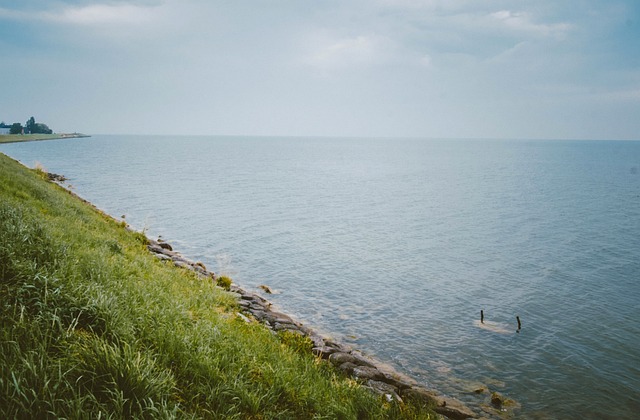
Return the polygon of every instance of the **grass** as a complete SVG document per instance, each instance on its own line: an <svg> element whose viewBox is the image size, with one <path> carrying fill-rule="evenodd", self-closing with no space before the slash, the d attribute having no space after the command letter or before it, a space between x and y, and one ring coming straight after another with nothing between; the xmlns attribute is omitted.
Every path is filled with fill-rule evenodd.
<svg viewBox="0 0 640 420"><path fill-rule="evenodd" d="M46 172L27 169L0 153L0 414L6 418L162 418L279 418L328 418L333 419L432 418L429 409L408 403L390 402L373 394L311 354L306 339L284 333L275 335L258 323L246 323L238 315L236 297L213 282L153 258L146 249L144 235L133 233L56 185L45 181Z"/></svg>
<svg viewBox="0 0 640 420"><path fill-rule="evenodd" d="M3 143L22 142L33 141L48 140L64 138L69 137L83 137L84 135L73 133L75 134L19 134L15 135L9 134L0 134L0 144Z"/></svg>

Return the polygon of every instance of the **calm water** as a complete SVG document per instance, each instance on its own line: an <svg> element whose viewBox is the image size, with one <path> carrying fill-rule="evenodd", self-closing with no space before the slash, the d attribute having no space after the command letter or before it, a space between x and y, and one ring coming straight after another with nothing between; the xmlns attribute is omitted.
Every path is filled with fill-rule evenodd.
<svg viewBox="0 0 640 420"><path fill-rule="evenodd" d="M153 236L161 235L190 258L203 261L216 272L227 273L248 290L265 283L278 292L271 300L309 325L368 352L426 384L464 401L479 410L489 397L471 392L482 385L516 399L522 406L516 415L525 418L631 418L640 410L640 142L550 141L469 141L435 140L97 136L87 139L0 145L0 150L32 167L37 160L50 171L66 175L74 190L114 216L126 215L127 222ZM478 328L479 309L484 309L485 319L499 324L506 334ZM522 319L522 331L516 335L516 314Z"/></svg>

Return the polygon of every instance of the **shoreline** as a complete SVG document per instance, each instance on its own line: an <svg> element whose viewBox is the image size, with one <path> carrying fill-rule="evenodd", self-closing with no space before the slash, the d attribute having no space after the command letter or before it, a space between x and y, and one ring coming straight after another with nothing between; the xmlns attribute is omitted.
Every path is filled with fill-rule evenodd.
<svg viewBox="0 0 640 420"><path fill-rule="evenodd" d="M92 136L80 133L55 133L53 134L4 134L0 135L0 144L9 143L29 142L34 141L57 140L61 139L74 138L86 138Z"/></svg>
<svg viewBox="0 0 640 420"><path fill-rule="evenodd" d="M478 418L479 413L472 410L459 400L439 394L436 390L429 389L421 385L414 379L397 371L394 367L364 355L361 351L352 347L332 340L300 322L284 312L277 311L273 303L256 293L248 291L233 282L229 291L237 296L239 309L245 314L243 320L248 323L259 323L274 333L287 332L309 338L313 344L312 354L328 362L338 370L355 379L372 392L385 397L388 402L406 399L418 400L430 405L435 412L447 418L455 420L471 418ZM185 257L179 252L174 250L168 242L155 240L125 224L125 229L133 234L142 235L148 240L147 248L150 253L160 260L192 272L201 278L214 280L218 277L214 272L210 271L200 262L196 262ZM102 210L64 185L66 179L63 175L46 172L47 179L96 211L118 223L124 222ZM499 419L500 410L496 408L495 416Z"/></svg>
<svg viewBox="0 0 640 420"><path fill-rule="evenodd" d="M391 366L365 355L359 350L332 340L300 322L284 312L277 311L273 303L256 293L248 291L233 282L229 291L237 296L239 309L246 315L244 321L248 323L254 322L259 323L274 333L287 332L309 338L313 344L312 354L327 361L338 370L358 381L366 388L379 395L384 395L388 402L395 400L401 401L405 398L422 401L433 406L433 411L452 420L459 420L478 417L479 413L472 410L459 400L439 394L436 390L429 389L421 385L414 379L399 372ZM196 262L185 257L179 252L174 250L168 242L151 239L145 234L134 229L127 224L125 227L129 232L144 236L148 241L147 250L159 260L171 263L177 267L193 272L203 279L209 278L214 280L218 277L214 272L210 271L200 262ZM100 213L118 223L123 223L68 188L63 184L64 176L59 174L47 173L49 180L63 188L70 194ZM500 410L496 408L495 416L499 419Z"/></svg>
<svg viewBox="0 0 640 420"><path fill-rule="evenodd" d="M107 417L128 418L345 418L434 419L439 417L421 401L389 402L371 392L311 354L311 341L290 333L273 334L261 324L244 322L236 296L225 290L229 284L202 279L190 271L159 261L148 252L146 236L128 231L125 223L118 222L52 182L42 169L31 169L0 153L0 269L3 297L0 349L0 412L8 418L39 418L46 415L63 418Z"/></svg>
<svg viewBox="0 0 640 420"><path fill-rule="evenodd" d="M436 390L420 385L415 379L396 370L393 366L366 355L360 350L332 339L305 325L258 293L249 291L232 281L229 291L237 296L239 308L245 315L244 321L248 323L257 322L274 333L287 332L309 338L313 344L312 354L330 363L333 367L358 381L372 392L385 397L387 401L408 399L419 400L432 406L433 411L447 418L455 420L473 418L501 418L512 413L506 410L514 402L501 396L490 406L478 413L456 398L443 395ZM148 241L147 249L154 256L160 260L192 272L204 279L208 278L215 281L218 275L207 269L203 263L194 261L184 256L165 240L155 240L126 224L125 228L132 233L144 236ZM65 176L47 172L49 180L63 188L69 193L105 216L120 224L124 221L105 212L64 185Z"/></svg>
<svg viewBox="0 0 640 420"><path fill-rule="evenodd" d="M332 340L324 336L285 313L276 310L272 302L254 292L247 291L239 285L232 283L229 291L236 294L241 311L252 318L246 318L244 322L258 322L274 332L288 332L309 338L313 344L312 354L329 362L338 370L363 383L364 387L375 393L382 395L389 401L396 400L400 401L404 398L418 399L432 405L435 412L451 419L476 418L478 414L457 399L441 395L436 391L422 386L414 379L399 372L391 366L365 355L359 350ZM216 279L216 274L207 270L202 263L192 261L176 251L165 241L160 242L147 237L149 241L147 248L158 259L172 263L176 266L191 271L204 278ZM139 233L127 225L128 230Z"/></svg>
<svg viewBox="0 0 640 420"><path fill-rule="evenodd" d="M318 357L327 361L338 370L357 380L363 386L384 397L388 400L417 399L432 405L434 411L449 418L456 419L473 418L487 416L498 418L513 413L507 413L503 406L503 402L496 403L488 413L484 408L480 413L472 410L459 400L441 395L436 391L420 385L416 380L398 372L395 368L365 355L359 350L327 338L283 312L277 311L272 303L257 293L248 291L236 284L232 284L230 291L236 295L240 310L246 315L244 321L249 323L254 322L260 323L273 332L287 331L309 338L313 344L313 353ZM157 258L206 278L216 279L216 274L206 269L203 264L192 261L173 249L167 242L154 240L143 234L148 240L147 250ZM119 223L124 222L108 214L66 187L63 183L64 179L54 174L47 174L50 180L81 201L105 216ZM137 234L142 234L127 225L126 229Z"/></svg>

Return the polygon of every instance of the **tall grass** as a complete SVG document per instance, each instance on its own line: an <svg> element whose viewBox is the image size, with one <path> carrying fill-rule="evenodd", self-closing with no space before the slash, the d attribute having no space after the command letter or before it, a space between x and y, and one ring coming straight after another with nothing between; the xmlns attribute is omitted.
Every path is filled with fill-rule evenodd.
<svg viewBox="0 0 640 420"><path fill-rule="evenodd" d="M8 418L350 418L429 418L430 412L421 407L391 402L377 397L309 353L303 339L282 334L275 335L260 324L244 322L237 314L236 297L211 281L200 279L194 274L157 260L146 251L144 236L126 231L122 226L9 158L0 154L0 414Z"/></svg>

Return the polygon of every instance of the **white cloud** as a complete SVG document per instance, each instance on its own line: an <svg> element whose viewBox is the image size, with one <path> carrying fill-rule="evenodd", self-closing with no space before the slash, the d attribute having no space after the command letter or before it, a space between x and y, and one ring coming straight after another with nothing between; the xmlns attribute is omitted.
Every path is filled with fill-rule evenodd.
<svg viewBox="0 0 640 420"><path fill-rule="evenodd" d="M48 19L64 23L84 25L117 24L138 24L146 22L154 18L153 8L146 7L127 4L97 4L81 7L67 8L58 13L46 15Z"/></svg>
<svg viewBox="0 0 640 420"><path fill-rule="evenodd" d="M0 8L0 18L15 20L36 20L55 23L87 26L112 25L135 25L153 21L159 17L161 8L157 6L143 6L125 3L121 4L108 4L94 4L82 6L69 6L52 10L31 11Z"/></svg>
<svg viewBox="0 0 640 420"><path fill-rule="evenodd" d="M335 70L357 66L369 65L384 61L390 46L390 42L387 38L374 35L360 35L354 37L325 41L313 52L308 55L306 62L310 65L324 71L328 71Z"/></svg>
<svg viewBox="0 0 640 420"><path fill-rule="evenodd" d="M27 17L27 14L21 11L14 10L0 7L0 19L19 20Z"/></svg>
<svg viewBox="0 0 640 420"><path fill-rule="evenodd" d="M405 11L415 12L416 11L428 11L442 13L450 13L456 11L468 9L471 7L482 7L482 5L478 5L478 2L473 0L458 0L454 1L448 0L377 0L377 4L381 7L388 10Z"/></svg>
<svg viewBox="0 0 640 420"><path fill-rule="evenodd" d="M597 99L601 99L613 102L633 103L640 104L640 88L633 89L613 90L600 95L594 95Z"/></svg>
<svg viewBox="0 0 640 420"><path fill-rule="evenodd" d="M571 25L566 23L548 24L534 23L530 15L524 12L515 12L507 10L502 10L488 14L490 18L499 23L512 30L530 33L545 36L563 36L571 29Z"/></svg>

